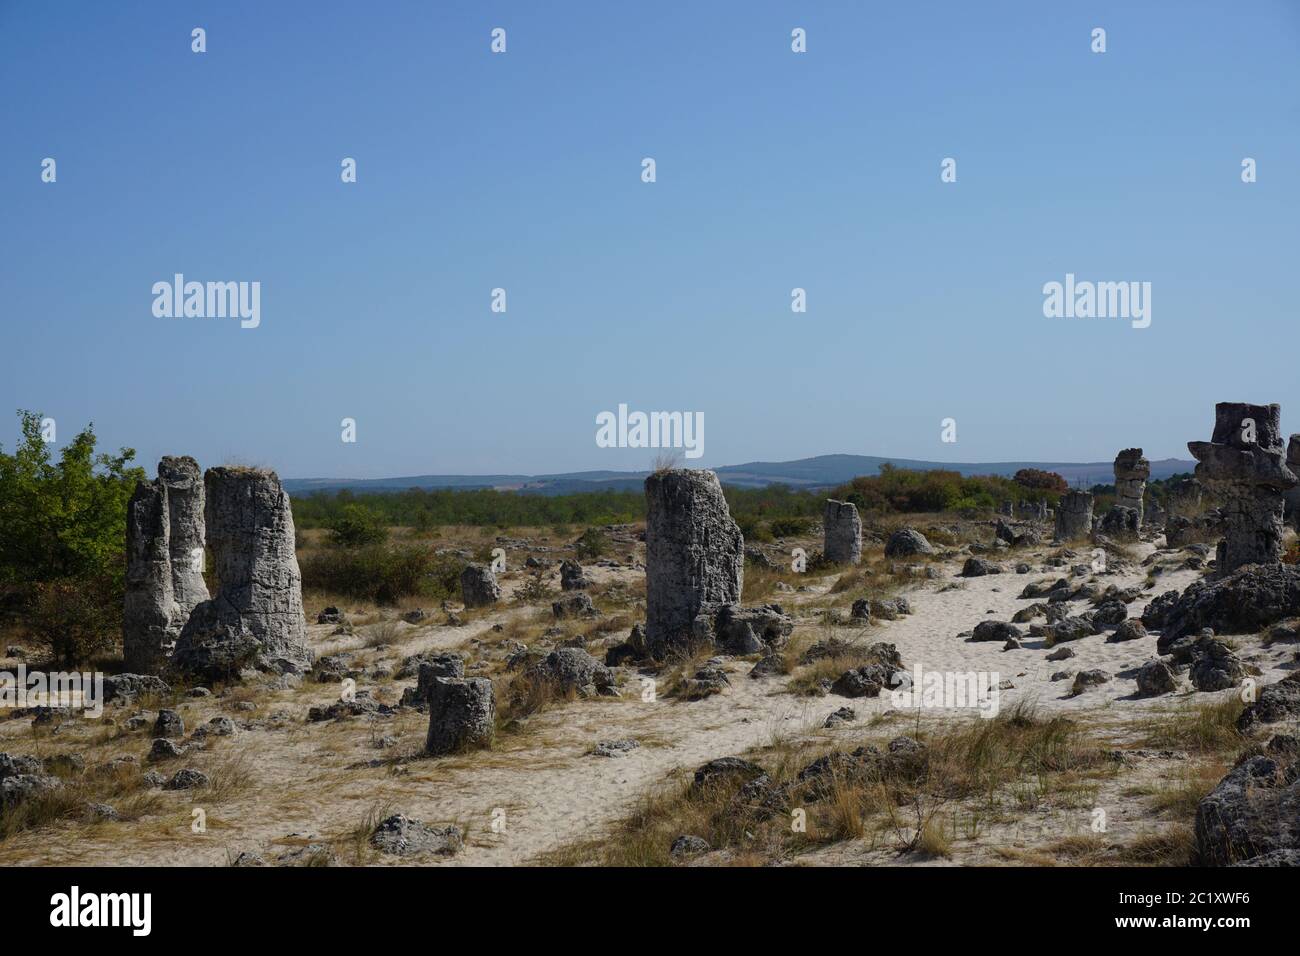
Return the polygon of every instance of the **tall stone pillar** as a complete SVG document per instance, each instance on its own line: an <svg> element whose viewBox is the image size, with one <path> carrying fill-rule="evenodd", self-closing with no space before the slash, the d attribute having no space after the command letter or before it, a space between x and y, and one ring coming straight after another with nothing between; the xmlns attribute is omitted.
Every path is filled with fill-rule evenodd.
<svg viewBox="0 0 1300 956"><path fill-rule="evenodd" d="M158 483L166 487L168 503L169 545L173 593L177 618L172 626L178 637L193 608L210 597L203 575L205 540L205 498L203 477L197 462L190 456L176 457L166 456L158 464Z"/></svg>
<svg viewBox="0 0 1300 956"><path fill-rule="evenodd" d="M1150 465L1141 448L1131 448L1120 451L1113 464L1117 497L1116 506L1134 509L1137 513L1139 527L1143 524L1144 496L1146 483L1150 475Z"/></svg>
<svg viewBox="0 0 1300 956"><path fill-rule="evenodd" d="M169 546L168 489L161 483L140 481L128 503L126 535L126 566L123 626L123 646L125 665L128 671L149 674L158 673L176 637L170 632L175 607Z"/></svg>
<svg viewBox="0 0 1300 956"><path fill-rule="evenodd" d="M1297 476L1286 465L1286 451L1280 428L1280 406L1276 404L1218 403L1211 442L1189 442L1187 446L1198 462L1195 473L1201 484L1221 501L1224 536L1217 549L1217 571L1222 576L1246 564L1279 564L1282 548L1284 493L1298 484Z"/></svg>
<svg viewBox="0 0 1300 956"><path fill-rule="evenodd" d="M673 469L656 472L645 480L647 509L646 554L647 609L646 648L657 659L673 649L686 650L692 645L692 629L698 615L715 613L722 605L739 603L743 584L744 539L732 518L715 472L704 470Z"/></svg>

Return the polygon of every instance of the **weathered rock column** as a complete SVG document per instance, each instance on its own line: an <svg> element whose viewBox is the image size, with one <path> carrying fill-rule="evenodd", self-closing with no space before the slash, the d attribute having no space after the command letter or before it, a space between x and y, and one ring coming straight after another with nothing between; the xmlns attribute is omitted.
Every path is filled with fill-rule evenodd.
<svg viewBox="0 0 1300 956"><path fill-rule="evenodd" d="M126 538L126 566L123 626L123 644L125 664L128 671L146 674L157 673L168 653L176 636L170 632L175 607L169 546L168 489L159 482L139 482L128 504Z"/></svg>
<svg viewBox="0 0 1300 956"><path fill-rule="evenodd" d="M198 464L192 457L167 457L161 459L158 466L158 484L165 486L168 500L169 544L173 595L176 605L173 629L177 637L195 607L210 597L203 575L205 537L205 498L203 477Z"/></svg>
<svg viewBox="0 0 1300 956"><path fill-rule="evenodd" d="M861 522L856 506L851 503L827 499L824 510L824 554L827 559L840 564L858 564L861 559Z"/></svg>
<svg viewBox="0 0 1300 956"><path fill-rule="evenodd" d="M1088 536L1092 532L1093 514L1093 497L1090 492L1071 490L1062 494L1055 515L1054 535L1057 540L1068 541Z"/></svg>
<svg viewBox="0 0 1300 956"><path fill-rule="evenodd" d="M1141 448L1131 448L1120 451L1113 464L1117 496L1116 507L1132 508L1137 512L1138 526L1142 525L1144 507L1143 503L1146 482L1150 475L1150 465Z"/></svg>
<svg viewBox="0 0 1300 956"><path fill-rule="evenodd" d="M1222 502L1220 510L1225 534L1217 549L1217 574L1226 575L1246 564L1280 564L1282 546L1284 493L1297 485L1297 476L1286 466L1286 449L1280 432L1280 406L1276 404L1217 403L1214 431L1210 442L1188 442L1189 449L1198 462L1195 473L1202 485Z"/></svg>
<svg viewBox="0 0 1300 956"><path fill-rule="evenodd" d="M715 613L723 605L739 603L743 584L744 542L738 526L731 517L717 477L712 471L675 469L656 472L645 481L647 509L646 552L647 607L646 646L652 656L662 658L669 649L688 649L692 642L692 625L698 615Z"/></svg>
<svg viewBox="0 0 1300 956"><path fill-rule="evenodd" d="M246 468L210 468L205 475L207 537L218 585L217 596L195 607L177 645L174 657L176 665L215 678L234 676L243 665L281 673L300 672L310 668L312 656L305 643L306 625L302 607L301 576L295 553L295 537L290 502L275 473Z"/></svg>
<svg viewBox="0 0 1300 956"><path fill-rule="evenodd" d="M1291 521L1293 527L1300 529L1300 484L1284 492L1285 517ZM1289 439L1287 450L1286 463L1288 468L1300 478L1300 434L1292 434Z"/></svg>

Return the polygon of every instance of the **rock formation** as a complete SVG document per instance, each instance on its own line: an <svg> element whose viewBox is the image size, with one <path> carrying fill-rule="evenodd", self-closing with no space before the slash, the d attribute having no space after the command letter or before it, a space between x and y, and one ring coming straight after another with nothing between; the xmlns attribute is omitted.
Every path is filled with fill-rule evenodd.
<svg viewBox="0 0 1300 956"><path fill-rule="evenodd" d="M231 678L246 666L282 673L298 673L309 669L313 658L305 643L306 628L301 595L301 577L295 553L295 536L290 501L274 472L238 467L209 468L205 477L207 535L218 585L217 596L196 606L178 641L173 660L176 667L214 679Z"/></svg>
<svg viewBox="0 0 1300 956"><path fill-rule="evenodd" d="M156 673L166 660L195 607L209 596L202 573L205 539L204 494L198 463L191 457L168 457L160 460L157 480L139 483L129 503L127 519L127 566L124 603L123 644L126 667L135 672Z"/></svg>
<svg viewBox="0 0 1300 956"><path fill-rule="evenodd" d="M1150 465L1141 448L1131 448L1120 451L1113 464L1117 497L1116 506L1131 508L1137 512L1139 528L1143 520L1145 485L1150 475Z"/></svg>
<svg viewBox="0 0 1300 956"><path fill-rule="evenodd" d="M488 566L470 564L462 572L460 580L463 602L466 608L486 606L496 603L500 599L501 591L495 575Z"/></svg>
<svg viewBox="0 0 1300 956"><path fill-rule="evenodd" d="M1279 564L1282 547L1284 493L1297 485L1297 476L1286 466L1286 449L1280 432L1280 406L1239 403L1217 403L1215 427L1210 442L1189 442L1187 446L1198 462L1195 473L1202 485L1220 500L1224 537L1217 548L1217 573L1226 575L1247 564Z"/></svg>
<svg viewBox="0 0 1300 956"><path fill-rule="evenodd" d="M490 746L495 732L496 709L492 681L485 678L458 678L434 677L428 687L429 723L426 741L426 752L431 755L442 755Z"/></svg>
<svg viewBox="0 0 1300 956"><path fill-rule="evenodd" d="M1058 541L1070 541L1088 536L1092 532L1093 512L1093 497L1091 493L1077 490L1071 490L1063 493L1056 511L1054 535Z"/></svg>
<svg viewBox="0 0 1300 956"><path fill-rule="evenodd" d="M695 619L703 614L711 618L723 605L739 603L743 584L744 543L740 530L731 517L717 477L712 471L679 469L659 471L646 478L647 525L646 536L646 646L651 655L661 658L669 649L685 649L694 642L693 631Z"/></svg>
<svg viewBox="0 0 1300 956"><path fill-rule="evenodd" d="M204 480L197 461L190 456L176 457L166 456L159 461L157 483L165 486L167 491L169 526L169 546L173 594L180 620L175 626L177 636L196 605L210 598L203 574L204 549L206 542L205 493Z"/></svg>
<svg viewBox="0 0 1300 956"><path fill-rule="evenodd" d="M1285 517L1291 521L1293 527L1300 529L1300 484L1284 492ZM1289 439L1287 449L1286 461L1288 469L1300 477L1300 434L1292 434Z"/></svg>
<svg viewBox="0 0 1300 956"><path fill-rule="evenodd" d="M827 499L824 510L824 554L827 559L838 564L857 565L861 559L861 522L856 506L851 503Z"/></svg>
<svg viewBox="0 0 1300 956"><path fill-rule="evenodd" d="M125 665L129 670L142 673L157 672L165 659L175 638L170 629L175 604L173 589L169 542L168 495L166 487L156 482L139 482L128 504L123 637Z"/></svg>

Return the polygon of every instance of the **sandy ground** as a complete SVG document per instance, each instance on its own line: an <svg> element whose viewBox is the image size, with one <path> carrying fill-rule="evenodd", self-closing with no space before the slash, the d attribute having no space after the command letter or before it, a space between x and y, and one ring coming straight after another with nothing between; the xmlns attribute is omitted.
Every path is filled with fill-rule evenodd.
<svg viewBox="0 0 1300 956"><path fill-rule="evenodd" d="M305 843L333 841L342 862L351 862L338 846L391 812L400 812L432 824L456 822L466 830L465 852L449 860L363 856L366 862L447 865L527 864L540 854L598 835L601 827L628 813L639 797L677 772L783 738L854 745L866 735L861 719L891 709L890 698L797 697L786 692L787 677L750 679L750 661L728 659L731 687L721 695L694 702L641 698L640 676L625 670L623 698L567 702L530 719L526 731L508 736L492 751L436 760L418 758L426 718L408 709L391 718L353 718L320 725L305 722L306 708L336 700L339 686L305 683L301 688L269 691L253 716L232 712L221 698L185 702L180 708L190 729L217 713L231 714L242 727L232 738L215 738L205 753L159 768L235 766L248 782L231 796L205 808L203 792L161 794L162 809L139 822L63 825L22 833L0 844L0 864L226 864L242 850L270 859ZM1106 726L1207 695L1184 691L1153 700L1134 699L1132 670L1154 655L1155 638L1108 644L1102 634L1069 643L1077 657L1050 663L1040 640L1030 638L1020 650L1003 651L1000 642L971 643L956 636L984 619L1007 620L1030 601L1017 597L1027 581L1064 576L1057 570L962 579L964 586L939 590L957 579L960 562L943 564L943 576L907 592L915 613L895 621L830 631L804 614L800 626L828 635L895 643L909 669L994 672L1015 685L999 695L1003 709L1028 699L1045 711L1068 711ZM90 721L70 721L54 734L35 738L27 720L0 722L0 749L15 753L77 751L94 741L94 762L116 753L133 754L146 766L149 731L113 737ZM427 649L470 649L497 623L522 610L502 609L463 627L403 627L399 645L378 653L389 661ZM1292 648L1264 649L1255 642L1242 650L1270 682L1286 674ZM1076 697L1069 696L1070 682L1049 679L1056 670L1104 669L1113 681ZM886 853L834 846L809 855L807 862L889 862ZM1194 581L1198 571L1167 572L1129 611L1135 617L1152 596ZM331 627L311 625L311 640L320 654L360 645L356 639L330 637ZM597 741L635 738L642 746L617 759L589 755ZM1034 845L1037 824L1031 817L997 837L1002 843ZM801 593L780 595L796 616L802 603L824 598L832 576ZM826 716L849 703L861 721L831 731L820 728ZM1144 582L1147 569L1136 566L1096 578L1122 587ZM643 572L630 567L598 572L605 579L639 580ZM190 824L195 806L207 812L207 832L194 833ZM1040 570L1045 547L1022 556ZM1126 812L1117 793L1115 823L1123 828ZM394 738L385 750L375 745L384 736ZM388 688L387 700L410 681ZM938 719L974 719L966 712ZM963 859L985 862L976 851Z"/></svg>

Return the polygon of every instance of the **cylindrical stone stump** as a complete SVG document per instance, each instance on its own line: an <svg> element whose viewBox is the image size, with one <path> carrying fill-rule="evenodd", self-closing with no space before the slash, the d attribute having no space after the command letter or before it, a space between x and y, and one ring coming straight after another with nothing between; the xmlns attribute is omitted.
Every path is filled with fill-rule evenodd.
<svg viewBox="0 0 1300 956"><path fill-rule="evenodd" d="M436 756L489 747L494 739L496 712L492 681L485 678L456 678L436 677L428 684L428 699L430 717L425 752Z"/></svg>
<svg viewBox="0 0 1300 956"><path fill-rule="evenodd" d="M1056 539L1062 541L1074 540L1088 536L1092 532L1093 516L1093 497L1090 492L1071 490L1062 495L1055 514L1054 534Z"/></svg>

